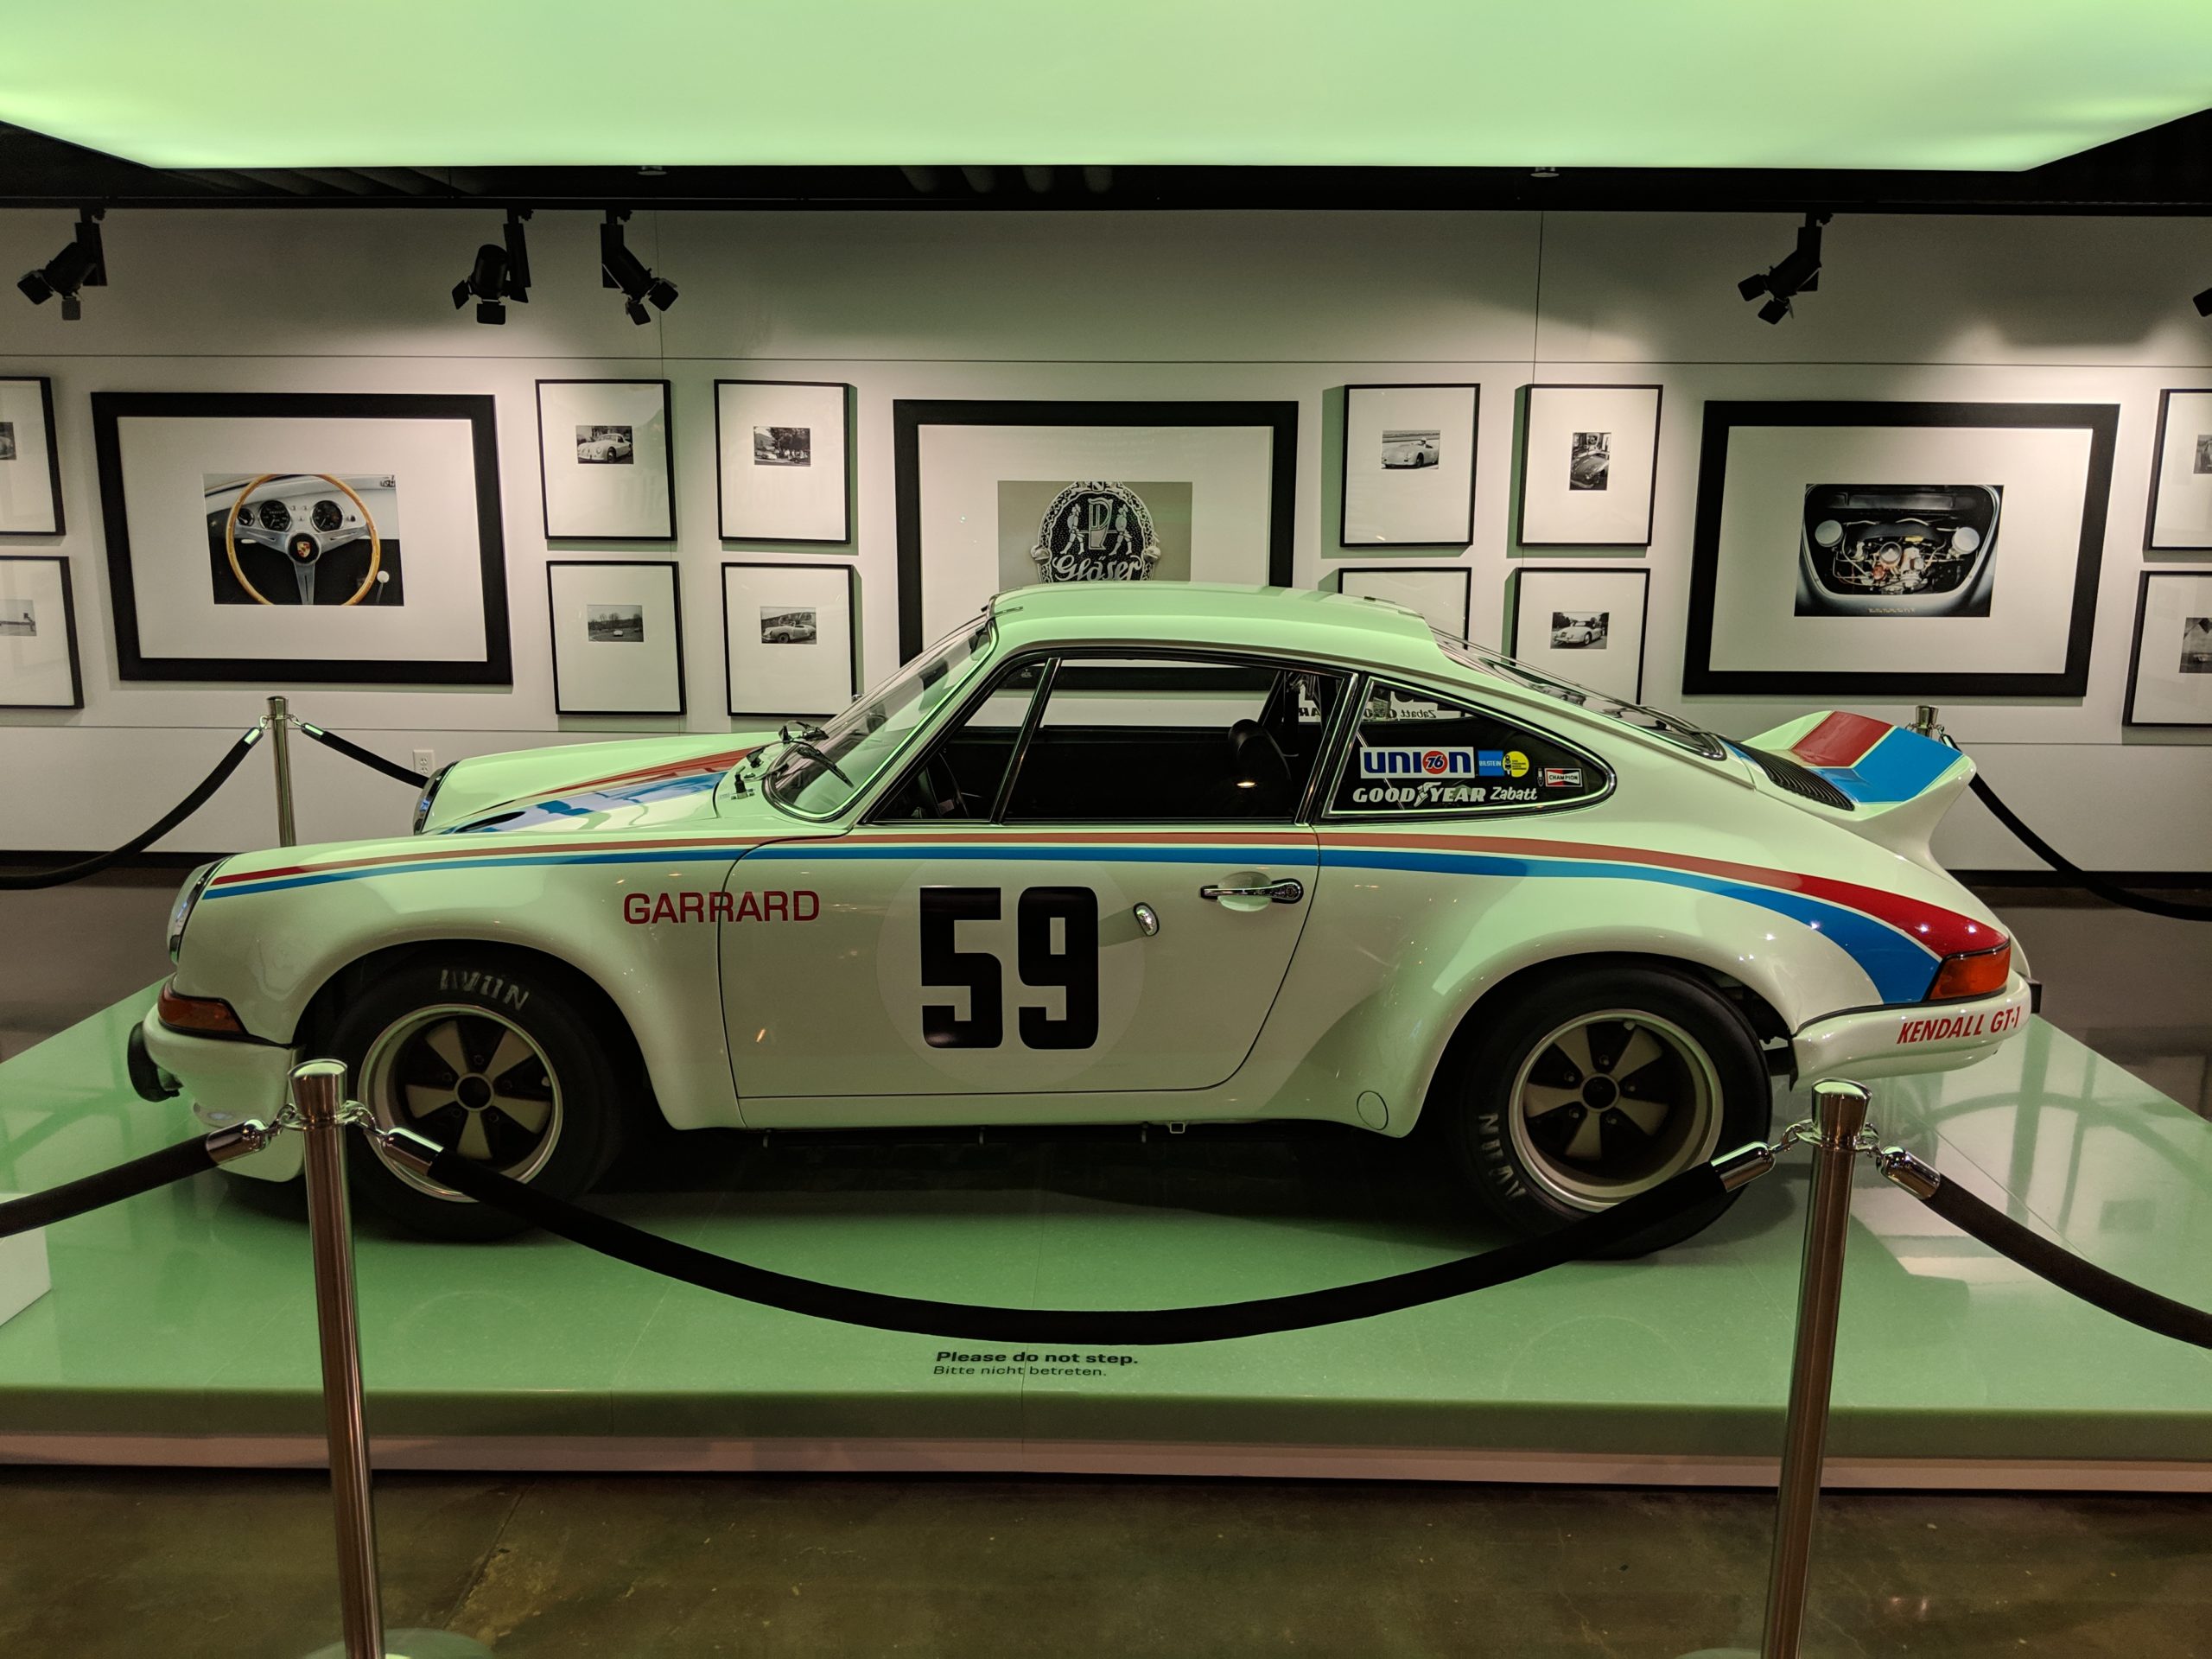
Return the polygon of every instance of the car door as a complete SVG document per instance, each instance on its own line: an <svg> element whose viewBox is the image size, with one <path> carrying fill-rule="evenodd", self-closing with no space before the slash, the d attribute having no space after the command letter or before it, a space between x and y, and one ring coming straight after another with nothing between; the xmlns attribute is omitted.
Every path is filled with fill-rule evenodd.
<svg viewBox="0 0 2212 1659"><path fill-rule="evenodd" d="M734 909L750 891L810 918L802 926L724 929L724 972L736 1080L749 1122L974 1121L954 1103L966 1097L1203 1090L1233 1075L1257 1039L1303 930L1319 861L1306 800L1341 682L1326 676L1288 676L1274 665L1148 662L1149 685L1134 691L1115 665L1067 658L1002 680L938 738L860 824L839 838L756 849L732 873ZM904 1103L875 1115L849 1108L860 1096ZM835 1098L846 1104L810 1114L804 1103Z"/></svg>

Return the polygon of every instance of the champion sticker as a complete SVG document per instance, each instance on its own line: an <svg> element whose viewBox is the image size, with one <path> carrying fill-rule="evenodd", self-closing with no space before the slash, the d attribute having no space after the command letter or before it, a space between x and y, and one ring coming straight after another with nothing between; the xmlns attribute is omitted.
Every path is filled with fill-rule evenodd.
<svg viewBox="0 0 2212 1659"><path fill-rule="evenodd" d="M1582 786L1583 774L1580 767L1545 767L1541 773L1541 784L1547 789L1567 788L1579 788Z"/></svg>

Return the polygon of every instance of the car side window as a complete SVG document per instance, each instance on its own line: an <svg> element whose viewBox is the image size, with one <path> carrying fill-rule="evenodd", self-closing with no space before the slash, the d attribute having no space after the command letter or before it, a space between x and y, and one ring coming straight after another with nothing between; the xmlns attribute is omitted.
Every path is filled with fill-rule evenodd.
<svg viewBox="0 0 2212 1659"><path fill-rule="evenodd" d="M1333 814L1362 816L1516 810L1573 804L1603 794L1610 774L1594 759L1527 727L1465 702L1378 681L1371 683L1330 804Z"/></svg>
<svg viewBox="0 0 2212 1659"><path fill-rule="evenodd" d="M951 728L939 737L871 815L874 821L915 819L988 820L991 817L1009 763L1043 675L1044 663L1033 660L1011 671Z"/></svg>
<svg viewBox="0 0 2212 1659"><path fill-rule="evenodd" d="M1307 671L1179 661L1114 662L1065 658L1020 763L1005 815L1007 822L1163 823L1223 820L1290 822L1302 808L1344 682L1337 676Z"/></svg>

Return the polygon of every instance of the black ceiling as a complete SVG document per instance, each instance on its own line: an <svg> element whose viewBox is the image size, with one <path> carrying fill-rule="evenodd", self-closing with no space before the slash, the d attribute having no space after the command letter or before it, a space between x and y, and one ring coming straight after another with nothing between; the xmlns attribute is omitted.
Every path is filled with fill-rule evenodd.
<svg viewBox="0 0 2212 1659"><path fill-rule="evenodd" d="M219 170L156 169L0 123L0 207L428 207L500 204L698 209L1128 209L1297 208L1797 211L2177 214L2212 213L2212 110L2018 173L1764 169L1566 169L1547 177L1518 168L698 167L645 171L626 167Z"/></svg>

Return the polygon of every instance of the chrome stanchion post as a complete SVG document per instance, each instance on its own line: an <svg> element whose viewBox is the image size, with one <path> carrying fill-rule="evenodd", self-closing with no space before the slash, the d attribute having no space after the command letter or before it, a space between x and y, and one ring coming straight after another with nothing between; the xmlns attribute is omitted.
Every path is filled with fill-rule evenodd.
<svg viewBox="0 0 2212 1659"><path fill-rule="evenodd" d="M273 695L268 698L268 725L272 741L272 754L275 779L278 844L288 847L296 844L292 775L289 744L290 720L286 696Z"/></svg>
<svg viewBox="0 0 2212 1659"><path fill-rule="evenodd" d="M328 1448L336 1522L340 1601L346 1659L385 1659L364 1401L348 1195L345 1175L345 1065L336 1060L312 1060L296 1066L291 1073L292 1096L304 1135L304 1160ZM283 698L271 698L272 715L280 712Z"/></svg>
<svg viewBox="0 0 2212 1659"><path fill-rule="evenodd" d="M1851 1183L1869 1105L1869 1092L1859 1084L1836 1080L1817 1083L1812 1090L1815 1108L1814 1160L1802 1267L1796 1338L1766 1605L1762 1659L1796 1659L1806 1607L1813 1529L1821 1478L1850 1211Z"/></svg>

